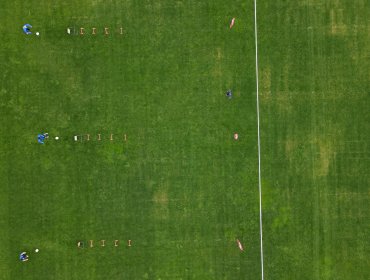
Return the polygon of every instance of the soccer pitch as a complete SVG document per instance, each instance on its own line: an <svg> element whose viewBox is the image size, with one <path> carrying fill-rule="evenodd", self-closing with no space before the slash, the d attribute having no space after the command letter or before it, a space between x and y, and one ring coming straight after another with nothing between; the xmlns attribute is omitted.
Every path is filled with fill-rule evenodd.
<svg viewBox="0 0 370 280"><path fill-rule="evenodd" d="M369 187L370 183L369 80L369 10L365 1L282 1L257 1L257 25L255 21L255 3L251 1L128 1L79 1L61 2L18 0L2 4L0 89L1 164L0 173L0 279L262 279L370 279ZM262 218L263 245L261 249L259 184L262 188ZM37 134L47 132L50 136L43 145L37 143ZM21 262L18 256L23 250L29 254L29 261ZM22 33L22 25L32 24L31 35ZM224 94L229 88L234 93L230 100ZM237 239L242 243L244 250L238 248ZM85 248L76 247L80 240ZM236 23L229 27L232 17Z"/></svg>

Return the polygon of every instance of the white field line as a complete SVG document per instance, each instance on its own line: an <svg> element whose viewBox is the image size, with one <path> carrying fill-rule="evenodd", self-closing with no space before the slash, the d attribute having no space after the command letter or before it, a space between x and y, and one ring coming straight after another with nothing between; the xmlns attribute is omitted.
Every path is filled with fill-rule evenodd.
<svg viewBox="0 0 370 280"><path fill-rule="evenodd" d="M258 178L259 198L260 232L260 239L261 261L261 279L264 280L264 272L263 251L263 241L262 218L262 197L261 174L261 159L260 130L260 125L259 102L259 91L258 68L258 51L257 28L257 0L254 0L254 5L255 35L255 50L256 72L256 97L257 115L258 147Z"/></svg>

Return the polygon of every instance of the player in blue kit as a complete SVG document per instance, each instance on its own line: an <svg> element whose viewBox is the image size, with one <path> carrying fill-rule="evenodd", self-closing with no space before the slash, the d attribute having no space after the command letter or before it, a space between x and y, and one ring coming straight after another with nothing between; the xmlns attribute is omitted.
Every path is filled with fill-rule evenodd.
<svg viewBox="0 0 370 280"><path fill-rule="evenodd" d="M44 133L42 134L38 134L38 143L43 144L44 144L44 140L48 138L48 133Z"/></svg>
<svg viewBox="0 0 370 280"><path fill-rule="evenodd" d="M28 256L26 252L22 252L19 256L19 259L24 262L24 261L28 261Z"/></svg>
<svg viewBox="0 0 370 280"><path fill-rule="evenodd" d="M23 32L28 35L32 34L31 30L32 26L29 24L25 24L23 27Z"/></svg>

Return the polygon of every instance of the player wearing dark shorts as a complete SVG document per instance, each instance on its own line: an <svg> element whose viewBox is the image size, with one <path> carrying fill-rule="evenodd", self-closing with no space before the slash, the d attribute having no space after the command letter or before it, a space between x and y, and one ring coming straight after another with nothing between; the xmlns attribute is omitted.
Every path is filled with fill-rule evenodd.
<svg viewBox="0 0 370 280"><path fill-rule="evenodd" d="M226 93L226 95L228 98L229 99L233 98L232 97L232 91L230 90L229 89Z"/></svg>

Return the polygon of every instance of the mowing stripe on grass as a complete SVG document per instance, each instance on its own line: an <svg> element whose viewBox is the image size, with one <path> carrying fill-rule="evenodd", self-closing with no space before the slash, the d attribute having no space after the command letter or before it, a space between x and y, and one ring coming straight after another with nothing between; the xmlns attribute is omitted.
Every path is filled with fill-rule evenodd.
<svg viewBox="0 0 370 280"><path fill-rule="evenodd" d="M258 52L257 29L257 0L254 0L254 5L255 33L255 50L256 72L256 95L257 117L257 125L258 157L258 179L259 195L260 229L260 238L261 260L261 279L263 280L264 278L264 273L263 252L263 241L262 218L262 198L261 175L261 162L260 149L261 151L260 142L260 127L259 104L259 94L258 71Z"/></svg>

